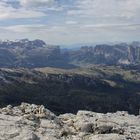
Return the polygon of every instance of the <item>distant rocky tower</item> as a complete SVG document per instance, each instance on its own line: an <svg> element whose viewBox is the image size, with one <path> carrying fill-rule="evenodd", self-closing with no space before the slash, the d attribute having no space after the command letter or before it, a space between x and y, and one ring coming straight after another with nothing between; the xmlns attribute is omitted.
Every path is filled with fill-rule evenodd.
<svg viewBox="0 0 140 140"><path fill-rule="evenodd" d="M129 46L128 51L128 58L131 63L135 63L140 62L140 43L138 42L133 42L132 45Z"/></svg>

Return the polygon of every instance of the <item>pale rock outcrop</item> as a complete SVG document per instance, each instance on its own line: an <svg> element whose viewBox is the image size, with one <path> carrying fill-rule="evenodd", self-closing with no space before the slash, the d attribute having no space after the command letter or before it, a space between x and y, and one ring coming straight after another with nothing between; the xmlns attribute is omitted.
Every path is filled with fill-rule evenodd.
<svg viewBox="0 0 140 140"><path fill-rule="evenodd" d="M65 114L57 116L53 113L45 108L46 107L38 105L23 103L19 106L13 107L10 105L4 108L0 109L0 140L140 140L140 116L129 115L127 112L121 112L102 114L89 111L78 111L77 115L71 114Z"/></svg>

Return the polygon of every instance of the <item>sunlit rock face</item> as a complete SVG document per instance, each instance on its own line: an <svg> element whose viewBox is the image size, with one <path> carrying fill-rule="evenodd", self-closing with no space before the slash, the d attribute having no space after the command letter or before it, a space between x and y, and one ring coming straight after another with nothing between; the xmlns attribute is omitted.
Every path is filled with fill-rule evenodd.
<svg viewBox="0 0 140 140"><path fill-rule="evenodd" d="M64 114L57 116L53 113L41 105L23 103L19 106L12 107L11 104L4 108L0 108L0 136L1 140L8 140L6 139L15 140L20 140L18 139L27 140L83 140L129 140L140 139L140 125L139 127L140 120L140 116L129 115L127 112L121 112L102 114L89 111L78 111L77 114Z"/></svg>

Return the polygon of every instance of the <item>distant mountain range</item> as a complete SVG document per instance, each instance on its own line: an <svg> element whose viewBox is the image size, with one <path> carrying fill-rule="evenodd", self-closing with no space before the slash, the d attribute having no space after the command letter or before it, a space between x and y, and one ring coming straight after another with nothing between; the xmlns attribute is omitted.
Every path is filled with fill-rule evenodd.
<svg viewBox="0 0 140 140"><path fill-rule="evenodd" d="M93 46L83 46L82 45L80 49L61 49L60 46L46 44L44 41L38 39L36 40L30 41L27 39L22 39L24 40L12 41L1 41L0 44L0 67L24 67L31 68L40 67L44 67L48 66L62 68L71 68L81 66L87 66L96 64L101 65L122 65L139 64L140 62L140 42L133 42L130 44L124 43L113 45L109 45L105 44Z"/></svg>
<svg viewBox="0 0 140 140"><path fill-rule="evenodd" d="M105 44L93 46L83 46L77 50L73 49L61 49L60 46L46 44L43 40L37 40L29 41L27 38L22 40L14 41L1 41L0 44L0 107L10 104L15 105L21 104L21 102L26 102L45 105L49 109L57 114L66 113L76 113L80 109L106 113L109 112L114 112L118 110L126 110L130 113L135 114L139 114L140 104L140 64L140 42L134 42L130 44L124 43L113 45L114 44L107 45Z"/></svg>

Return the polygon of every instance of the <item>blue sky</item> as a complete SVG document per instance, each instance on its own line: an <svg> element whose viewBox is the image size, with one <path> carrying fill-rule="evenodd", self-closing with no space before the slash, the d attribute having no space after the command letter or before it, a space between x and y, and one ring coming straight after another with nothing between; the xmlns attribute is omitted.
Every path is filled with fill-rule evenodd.
<svg viewBox="0 0 140 140"><path fill-rule="evenodd" d="M23 38L35 39L37 38L45 40L48 44L66 44L85 43L89 43L120 42L130 42L135 40L139 41L140 33L140 0L0 0L0 39L8 39L13 40Z"/></svg>

